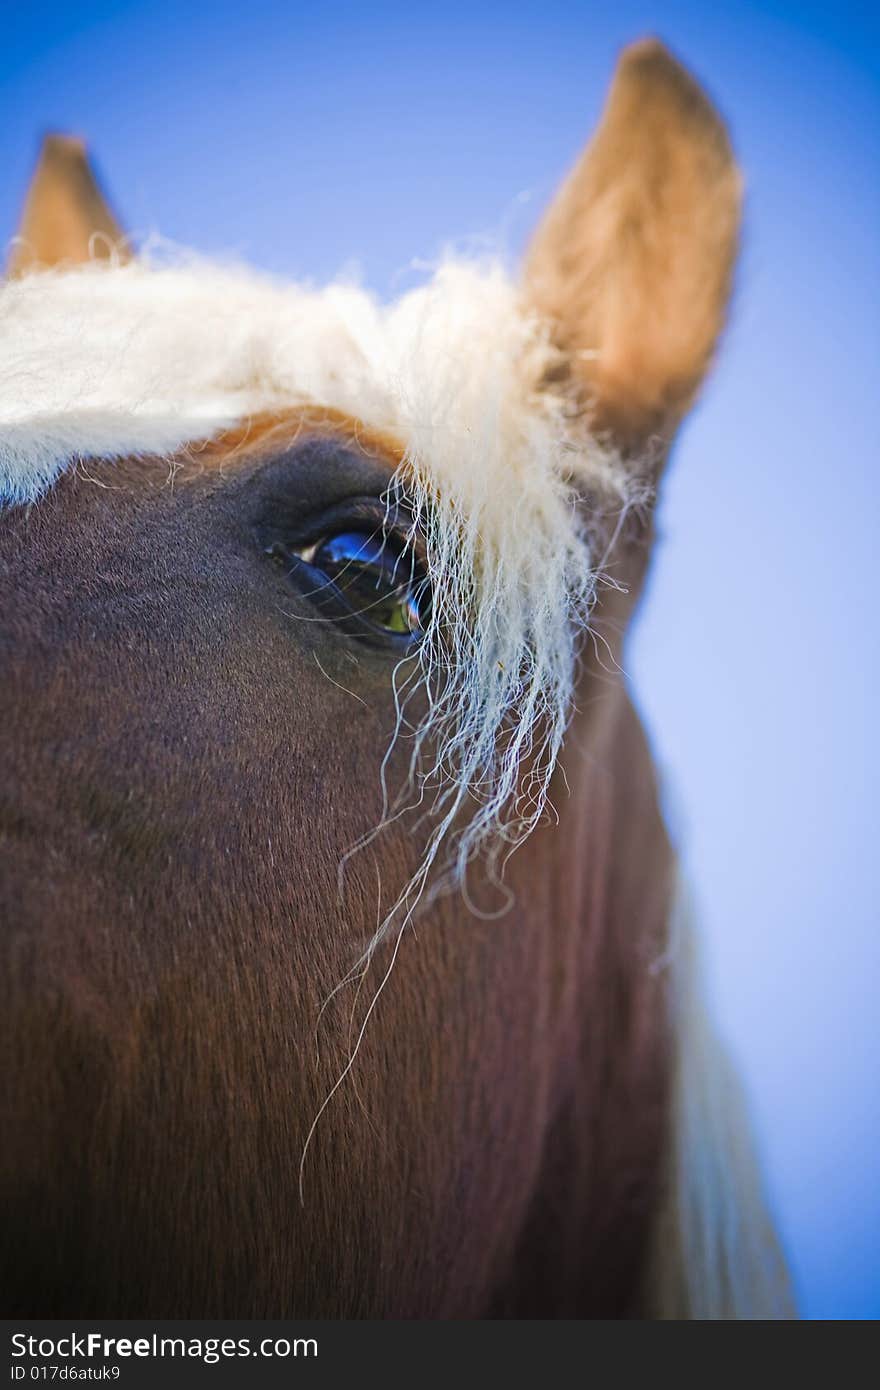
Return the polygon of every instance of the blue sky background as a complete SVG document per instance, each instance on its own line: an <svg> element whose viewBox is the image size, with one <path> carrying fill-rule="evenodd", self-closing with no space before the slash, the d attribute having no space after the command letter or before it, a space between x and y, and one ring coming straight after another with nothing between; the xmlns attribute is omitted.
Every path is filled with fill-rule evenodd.
<svg viewBox="0 0 880 1390"><path fill-rule="evenodd" d="M880 1316L880 1032L877 885L877 394L880 339L880 10L864 4L652 3L360 3L42 4L5 6L0 61L0 237L12 235L41 130L55 128L85 134L125 224L211 252L233 252L273 270L319 280L354 265L382 296L412 283L412 258L430 258L450 240L487 239L515 254L596 120L617 49L642 33L660 33L701 76L728 117L749 185L746 239L733 321L717 373L681 438L661 507L662 539L647 600L630 646L629 669L666 778L670 817L696 881L709 939L712 986L725 1027L745 1072L805 1315L815 1318Z"/></svg>

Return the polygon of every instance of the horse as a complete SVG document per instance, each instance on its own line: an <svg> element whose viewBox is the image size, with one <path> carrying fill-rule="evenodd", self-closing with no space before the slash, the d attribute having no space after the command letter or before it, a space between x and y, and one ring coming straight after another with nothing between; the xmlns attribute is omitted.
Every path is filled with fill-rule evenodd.
<svg viewBox="0 0 880 1390"><path fill-rule="evenodd" d="M131 249L77 139L45 140L0 296L0 464L2 865L4 1300L8 1316L404 1319L790 1317L793 1303L739 1086L703 999L693 914L661 812L651 757L621 671L622 643L647 572L656 496L675 433L711 363L725 320L740 232L741 178L723 121L695 79L658 40L642 40L621 54L598 129L533 235L521 272L451 257L390 305L347 283L315 290L191 256Z"/></svg>

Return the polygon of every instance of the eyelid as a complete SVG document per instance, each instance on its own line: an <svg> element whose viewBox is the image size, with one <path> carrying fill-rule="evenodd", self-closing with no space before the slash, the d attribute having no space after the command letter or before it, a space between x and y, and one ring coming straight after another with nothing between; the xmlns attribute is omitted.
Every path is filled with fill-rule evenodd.
<svg viewBox="0 0 880 1390"><path fill-rule="evenodd" d="M324 513L310 519L309 524L303 527L300 538L287 538L285 544L307 563L312 563L316 553L330 534L346 529L368 529L371 536L381 536L398 545L400 558L409 553L422 569L427 570L427 554L423 538L404 502L387 503L385 499L377 497L359 497L337 504Z"/></svg>

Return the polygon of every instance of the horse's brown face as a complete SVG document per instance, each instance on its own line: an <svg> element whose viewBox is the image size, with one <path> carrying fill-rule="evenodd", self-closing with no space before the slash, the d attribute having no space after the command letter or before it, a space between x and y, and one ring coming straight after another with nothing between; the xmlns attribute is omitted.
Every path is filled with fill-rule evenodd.
<svg viewBox="0 0 880 1390"><path fill-rule="evenodd" d="M589 669L565 757L571 798L560 789L561 826L537 831L510 863L515 906L500 922L473 917L456 897L441 898L417 924L371 1017L354 1068L323 1113L299 1173L311 1126L343 1070L394 955L395 934L378 950L363 984L337 989L373 934L378 915L418 866L422 845L410 819L392 824L337 877L340 860L381 819L380 765L395 723L391 673L407 649L396 620L367 628L316 599L305 571L280 560L329 535L380 527L397 445L332 421L289 419L244 444L217 444L184 460L172 483L166 463L93 463L66 477L37 506L0 515L0 711L0 919L7 1008L0 1012L8 1120L1 1161L11 1220L3 1273L9 1311L47 1315L466 1316L494 1311L619 1312L633 1307L657 1193L665 1104L665 1029L658 977L646 967L660 951L668 894L668 855L643 742L620 685ZM629 438L672 426L689 398L719 325L735 215L716 121L686 77L652 47L630 56L621 85L645 93L644 126L690 142L706 123L705 159L671 165L673 192L715 190L729 217L713 283L695 269L704 312L689 344L677 319L674 375L663 377L658 329L630 356L617 335L608 379L584 380L584 392L616 427L627 390L633 400ZM555 316L575 374L585 362L551 262L563 230L609 289L587 336L607 326L631 269L600 255L582 216L574 178L531 257L534 297ZM618 96L587 179L609 225L610 150L633 112ZM640 281L668 270L689 302L685 260L665 257L656 226L644 239ZM622 226L652 215L628 199L618 209ZM642 568L644 537L631 537L633 575ZM405 742L390 769L391 784L405 774ZM699 236L676 208L675 237ZM640 253L628 234L625 262Z"/></svg>
<svg viewBox="0 0 880 1390"><path fill-rule="evenodd" d="M299 1205L299 1162L311 1123L343 1068L394 947L380 951L360 991L346 987L317 1019L376 928L379 899L400 888L417 865L420 845L406 821L351 861L340 895L336 875L341 858L381 817L379 766L394 724L391 677L403 640L342 622L266 551L380 517L394 458L292 420L231 462L222 447L182 467L171 486L166 464L100 465L65 479L39 507L5 514L0 542L7 597L2 624L3 871L0 886L6 980L3 1054L19 1061L5 1073L12 1089L4 1190L13 1196L10 1282L22 1311L100 1312L465 1312L489 1298L505 1267L531 1197L549 1116L559 1103L558 1057L578 1042L575 994L583 889L546 873L572 851L548 836L523 853L529 898L501 923L479 923L446 899L422 919L372 1020L355 1073L325 1112L307 1156ZM411 1251L412 1268L400 1279L400 1249ZM553 978L567 959L572 981ZM402 1195L389 1211L388 1186Z"/></svg>

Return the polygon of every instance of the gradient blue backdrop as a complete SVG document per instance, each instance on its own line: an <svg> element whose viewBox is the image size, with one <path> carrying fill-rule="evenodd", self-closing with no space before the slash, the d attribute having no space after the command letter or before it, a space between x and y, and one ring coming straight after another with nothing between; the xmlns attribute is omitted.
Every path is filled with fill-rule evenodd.
<svg viewBox="0 0 880 1390"><path fill-rule="evenodd" d="M87 135L126 225L211 251L235 251L270 269L320 279L354 264L383 296L412 281L411 257L431 257L448 240L484 236L515 252L595 121L618 47L645 32L660 32L706 81L730 121L749 185L746 242L734 317L718 372L682 437L662 503L662 545L628 658L637 694L668 777L669 814L695 876L709 936L712 981L720 1012L744 1068L763 1138L767 1167L806 1315L873 1318L880 1314L878 1148L880 1136L876 807L876 558L880 159L877 10L862 4L599 3L285 4L256 0L173 6L104 3L4 5L0 54L0 236L12 234L40 131L55 126Z"/></svg>

